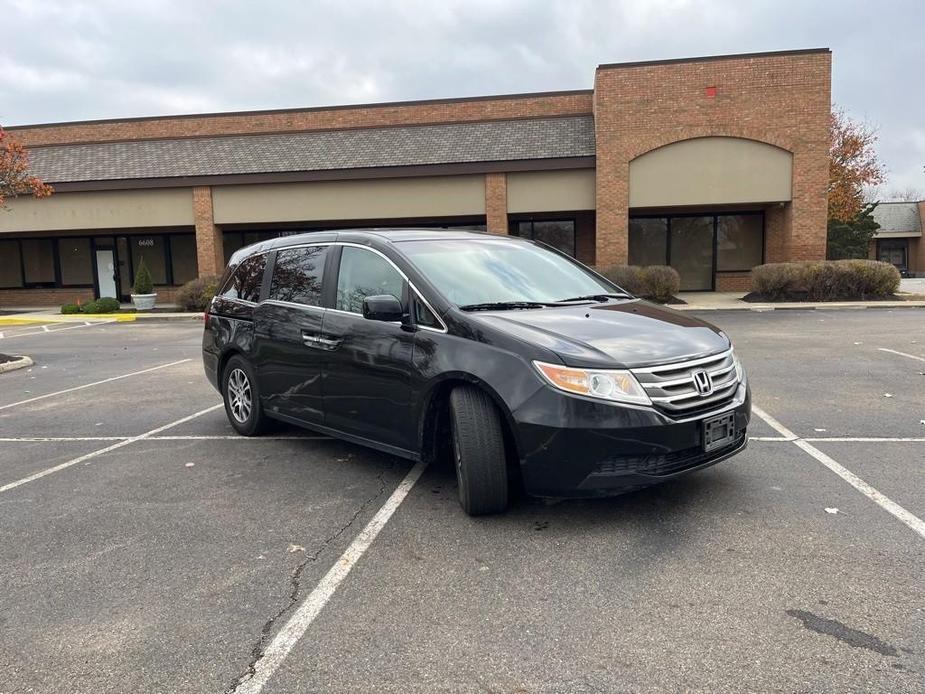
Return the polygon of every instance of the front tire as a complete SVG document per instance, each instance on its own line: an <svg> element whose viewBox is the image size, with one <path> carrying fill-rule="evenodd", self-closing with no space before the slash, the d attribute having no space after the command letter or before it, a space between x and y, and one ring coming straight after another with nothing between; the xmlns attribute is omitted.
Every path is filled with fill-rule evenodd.
<svg viewBox="0 0 925 694"><path fill-rule="evenodd" d="M460 503L465 512L471 516L499 513L506 509L508 500L508 483L503 433L500 414L489 396L483 391L471 386L458 386L450 393L450 413L453 447L453 456L457 477Z"/></svg>
<svg viewBox="0 0 925 694"><path fill-rule="evenodd" d="M268 421L261 406L254 368L242 357L236 354L226 363L222 376L221 387L227 418L232 427L240 434L246 436L257 436L267 429Z"/></svg>

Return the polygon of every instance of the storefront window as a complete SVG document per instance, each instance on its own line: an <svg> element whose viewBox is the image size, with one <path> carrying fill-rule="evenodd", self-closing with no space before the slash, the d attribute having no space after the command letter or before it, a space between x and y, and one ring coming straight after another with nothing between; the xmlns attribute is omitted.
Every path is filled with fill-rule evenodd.
<svg viewBox="0 0 925 694"><path fill-rule="evenodd" d="M167 267L165 253L164 236L135 236L130 238L132 253L133 267L136 273L142 258L143 258L155 285L167 285Z"/></svg>
<svg viewBox="0 0 925 694"><path fill-rule="evenodd" d="M544 243L574 257L575 253L575 220L542 220L540 221L521 221L514 224L511 230L513 235L531 239Z"/></svg>
<svg viewBox="0 0 925 694"><path fill-rule="evenodd" d="M30 284L45 284L53 286L55 282L54 242L49 239L23 239L21 243L25 274L25 283Z"/></svg>
<svg viewBox="0 0 925 694"><path fill-rule="evenodd" d="M763 249L763 217L758 213L748 215L721 215L717 217L717 270L721 272L726 271L748 271L762 263Z"/></svg>
<svg viewBox="0 0 925 694"><path fill-rule="evenodd" d="M93 274L91 258L91 244L89 238L66 238L58 240L58 248L61 272L61 285L93 285Z"/></svg>
<svg viewBox="0 0 925 694"><path fill-rule="evenodd" d="M630 218L629 223L629 264L641 266L662 265L667 264L668 219L664 217L657 218Z"/></svg>
<svg viewBox="0 0 925 694"><path fill-rule="evenodd" d="M0 288L19 288L23 286L23 282L19 242L14 240L0 241Z"/></svg>
<svg viewBox="0 0 925 694"><path fill-rule="evenodd" d="M198 273L197 253L195 236L191 234L175 235L169 237L172 269L172 280L174 285L181 285L197 277Z"/></svg>

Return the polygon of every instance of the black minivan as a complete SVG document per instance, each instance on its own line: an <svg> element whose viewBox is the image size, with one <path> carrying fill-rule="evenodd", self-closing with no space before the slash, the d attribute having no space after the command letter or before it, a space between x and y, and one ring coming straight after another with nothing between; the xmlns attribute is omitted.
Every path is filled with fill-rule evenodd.
<svg viewBox="0 0 925 694"><path fill-rule="evenodd" d="M506 508L510 483L517 480L529 494L554 497L599 496L639 488L712 465L745 449L751 397L745 374L726 334L706 322L634 297L570 257L544 245L519 238L466 231L409 229L320 232L286 236L252 245L234 253L204 321L203 356L207 376L223 396L229 423L243 436L259 435L273 419L301 426L414 460L453 459L461 504L470 515L500 512Z"/></svg>

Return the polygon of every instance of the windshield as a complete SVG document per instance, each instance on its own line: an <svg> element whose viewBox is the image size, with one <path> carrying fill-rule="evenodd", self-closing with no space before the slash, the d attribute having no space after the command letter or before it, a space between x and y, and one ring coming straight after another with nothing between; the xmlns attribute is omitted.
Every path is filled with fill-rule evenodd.
<svg viewBox="0 0 925 694"><path fill-rule="evenodd" d="M447 299L460 306L496 303L521 302L551 303L588 295L622 292L617 286L596 277L571 260L540 246L516 241L481 239L451 240L407 241L401 245L403 251Z"/></svg>

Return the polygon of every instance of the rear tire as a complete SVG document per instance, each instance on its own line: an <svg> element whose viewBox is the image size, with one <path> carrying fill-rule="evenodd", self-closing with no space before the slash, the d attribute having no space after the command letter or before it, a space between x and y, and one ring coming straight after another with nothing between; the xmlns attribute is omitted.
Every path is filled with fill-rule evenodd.
<svg viewBox="0 0 925 694"><path fill-rule="evenodd" d="M489 396L483 391L471 386L458 386L450 393L450 414L452 434L454 464L457 476L460 503L465 512L471 516L499 513L506 509L508 501L508 482L503 432L500 414Z"/></svg>
<svg viewBox="0 0 925 694"><path fill-rule="evenodd" d="M227 417L234 430L243 436L255 436L264 432L268 427L268 419L265 415L261 406L255 373L251 365L242 356L234 355L226 364L222 375L221 388Z"/></svg>

